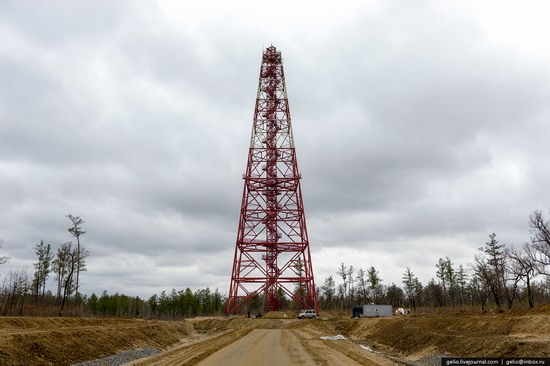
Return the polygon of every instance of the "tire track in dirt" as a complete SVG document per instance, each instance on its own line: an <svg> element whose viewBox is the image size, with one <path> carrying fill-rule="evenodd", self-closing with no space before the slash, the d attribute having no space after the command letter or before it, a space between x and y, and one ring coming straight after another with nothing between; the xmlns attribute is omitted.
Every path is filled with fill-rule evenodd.
<svg viewBox="0 0 550 366"><path fill-rule="evenodd" d="M213 354L201 362L199 366L238 365L263 365L267 366L304 364L294 360L292 355L289 351L291 340L285 336L283 329L255 329L246 336Z"/></svg>
<svg viewBox="0 0 550 366"><path fill-rule="evenodd" d="M255 329L245 337L223 349L213 354L200 363L199 366L236 365L286 366L290 365L329 365L320 358L313 352L307 350L301 341L297 332L287 329Z"/></svg>
<svg viewBox="0 0 550 366"><path fill-rule="evenodd" d="M297 338L306 350L312 357L317 365L374 365L389 366L402 365L404 364L382 354L369 352L359 347L359 345L349 340L341 340L335 341L325 340L321 340L319 332L313 330L303 329L298 330L293 330Z"/></svg>
<svg viewBox="0 0 550 366"><path fill-rule="evenodd" d="M198 338L197 342L180 344L162 353L137 362L131 363L132 366L168 366L191 365L195 365L207 357L221 349L222 349L237 341L252 331L251 329L226 330L221 334L212 335Z"/></svg>
<svg viewBox="0 0 550 366"><path fill-rule="evenodd" d="M185 340L175 347L157 355L130 364L134 366L143 366L147 365L162 366L191 365L209 366L228 365L238 365L287 366L294 365L351 366L370 365L393 366L401 364L387 358L380 354L370 353L362 349L356 344L348 340L336 341L322 341L317 333L302 329L286 329L250 329L226 330L208 335L199 335L196 340Z"/></svg>

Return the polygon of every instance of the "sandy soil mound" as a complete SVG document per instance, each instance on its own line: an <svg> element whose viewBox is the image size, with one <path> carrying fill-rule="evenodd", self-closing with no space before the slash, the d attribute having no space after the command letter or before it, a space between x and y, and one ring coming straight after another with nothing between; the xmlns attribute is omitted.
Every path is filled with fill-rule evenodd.
<svg viewBox="0 0 550 366"><path fill-rule="evenodd" d="M214 332L219 330L238 329L266 329L283 328L290 324L293 320L277 319L254 318L240 317L225 318L221 317L215 317L193 322L194 328L199 332Z"/></svg>
<svg viewBox="0 0 550 366"><path fill-rule="evenodd" d="M263 315L262 318L267 319L293 319L297 318L298 314L297 312L287 311L286 312L280 311L270 311Z"/></svg>

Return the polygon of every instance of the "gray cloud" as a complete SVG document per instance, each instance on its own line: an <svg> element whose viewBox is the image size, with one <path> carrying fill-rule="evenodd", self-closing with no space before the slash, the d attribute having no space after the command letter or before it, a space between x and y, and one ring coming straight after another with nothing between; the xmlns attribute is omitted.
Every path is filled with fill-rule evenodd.
<svg viewBox="0 0 550 366"><path fill-rule="evenodd" d="M319 5L313 13L281 14L281 20L259 18L262 7L218 7L212 12L188 5L178 11L162 3L74 3L68 1L45 7L29 2L4 2L0 7L0 28L5 36L0 51L0 238L4 239L2 251L14 259L0 271L16 266L32 269L33 245L43 240L56 246L71 239L65 214L82 215L86 223L83 243L91 252L83 282L84 292L118 291L145 296L175 287L228 287L251 126L262 46L273 43L282 50L314 262L318 285L343 261L357 267L378 266L384 279L398 283L405 266L409 266L425 281L432 277L438 257L450 256L456 263L466 264L491 232L497 232L502 242L519 243L528 240L527 216L535 209L547 210L549 174L544 168L550 131L547 126L550 71L545 61L491 41L470 9L456 4L441 6L429 1L411 6L389 2L331 9Z"/></svg>

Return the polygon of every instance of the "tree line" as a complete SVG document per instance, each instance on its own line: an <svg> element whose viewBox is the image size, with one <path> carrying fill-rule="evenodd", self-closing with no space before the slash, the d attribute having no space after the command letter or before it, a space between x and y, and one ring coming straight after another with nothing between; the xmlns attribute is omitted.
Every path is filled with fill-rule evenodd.
<svg viewBox="0 0 550 366"><path fill-rule="evenodd" d="M541 211L534 211L529 217L531 240L519 249L511 245L500 244L495 233L490 234L489 238L474 256L473 261L466 266L454 264L449 257L439 259L435 266L435 277L423 285L409 266L403 273L401 288L394 283L384 285L378 271L373 266L365 270L360 268L356 270L352 265L346 266L342 262L336 273L343 281L337 286L333 276L329 276L318 290L320 306L325 309L346 309L355 304L376 303L386 303L395 306L440 308L462 306L480 306L483 311L490 305L511 309L515 304L525 304L532 307L537 303L550 303L550 224L544 217Z"/></svg>
<svg viewBox="0 0 550 366"><path fill-rule="evenodd" d="M529 218L531 241L519 248L499 243L496 233L489 234L487 241L475 252L472 263L456 265L449 257L441 258L434 264L435 276L423 285L409 266L404 271L401 284L385 284L378 270L373 266L363 269L341 263L334 276L328 276L317 290L320 308L324 310L348 309L354 305L370 303L390 304L396 307L422 307L439 308L463 306L478 306L483 310L490 306L511 308L519 303L532 307L537 303L550 303L550 224L543 216L541 211L534 211ZM85 259L89 254L81 242L83 220L77 216L67 215L71 224L67 231L76 239L76 245L71 242L63 243L54 251L51 245L42 241L34 247L36 258L32 274L26 270L11 271L4 277L0 293L0 316L29 315L64 315L65 310L72 315L155 318L162 319L177 319L197 316L222 314L227 304L227 297L216 290L212 292L209 288L193 291L189 288L182 290L163 291L146 299L117 293L112 295L105 291L98 297L95 293L88 296L79 293L79 273L86 270ZM261 313L265 299L260 294L248 304L247 310ZM291 301L280 291L280 302L283 310L298 310L295 303ZM46 289L46 281L53 276L56 282L55 292ZM0 256L0 264L8 262L9 258ZM298 283L294 291L302 291Z"/></svg>
<svg viewBox="0 0 550 366"><path fill-rule="evenodd" d="M119 294L109 295L105 290L99 298L95 293L86 299L86 309L89 315L98 316L133 317L162 319L173 320L198 316L213 315L221 315L224 309L226 302L226 297L220 293L217 288L213 293L208 287L205 289L200 289L193 292L190 288L178 291L174 289L169 293L162 291L159 295L155 294L146 300L139 297L127 296L123 294Z"/></svg>
<svg viewBox="0 0 550 366"><path fill-rule="evenodd" d="M94 293L89 296L80 293L80 273L86 270L86 258L90 255L81 242L81 238L86 232L82 227L84 221L81 217L69 214L70 225L67 230L76 240L76 244L71 241L62 244L56 249L42 240L34 246L36 261L33 265L35 271L30 273L27 269L12 270L4 277L0 292L0 316L51 315L61 316L65 314L91 316L138 317L164 319L175 319L206 315L221 314L226 302L226 297L220 293L218 289L212 292L209 288L193 291L189 288L178 291L174 289L169 293L162 291L159 296L155 294L148 299L120 294L111 295L105 290L99 297ZM53 277L56 285L54 292L46 288L47 281ZM10 258L0 255L0 264L7 263Z"/></svg>
<svg viewBox="0 0 550 366"><path fill-rule="evenodd" d="M30 314L43 313L50 315L55 312L62 317L68 302L72 302L73 315L78 315L82 306L81 298L79 276L81 272L86 270L85 258L90 254L81 244L81 238L86 232L82 230L83 220L79 217L70 214L66 216L71 222L68 232L77 240L76 246L71 241L61 244L55 252L51 244L47 244L42 240L34 246L37 262L33 265L35 270L32 274L25 270L12 270L4 277L0 293L0 316L24 315L25 308ZM56 278L57 287L55 295L45 289L47 281L52 275ZM0 257L0 264L8 262L9 258Z"/></svg>

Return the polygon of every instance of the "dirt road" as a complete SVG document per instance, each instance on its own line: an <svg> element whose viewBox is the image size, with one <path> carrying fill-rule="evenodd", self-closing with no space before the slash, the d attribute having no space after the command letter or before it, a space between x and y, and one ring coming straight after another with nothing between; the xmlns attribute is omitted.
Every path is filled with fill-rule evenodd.
<svg viewBox="0 0 550 366"><path fill-rule="evenodd" d="M157 366L190 365L212 366L227 365L263 365L267 366L276 365L336 365L396 365L399 364L381 355L366 351L356 344L348 340L340 340L336 341L322 340L317 335L302 329L254 329L247 332L240 330L229 331L217 336L206 336L201 340L191 343L183 344L146 360L134 363L134 365L153 365Z"/></svg>
<svg viewBox="0 0 550 366"><path fill-rule="evenodd" d="M267 366L297 364L300 359L300 345L293 343L294 339L288 336L289 331L278 329L256 329L244 337L206 358L200 365L207 366L218 366L222 364L241 365L265 365Z"/></svg>

